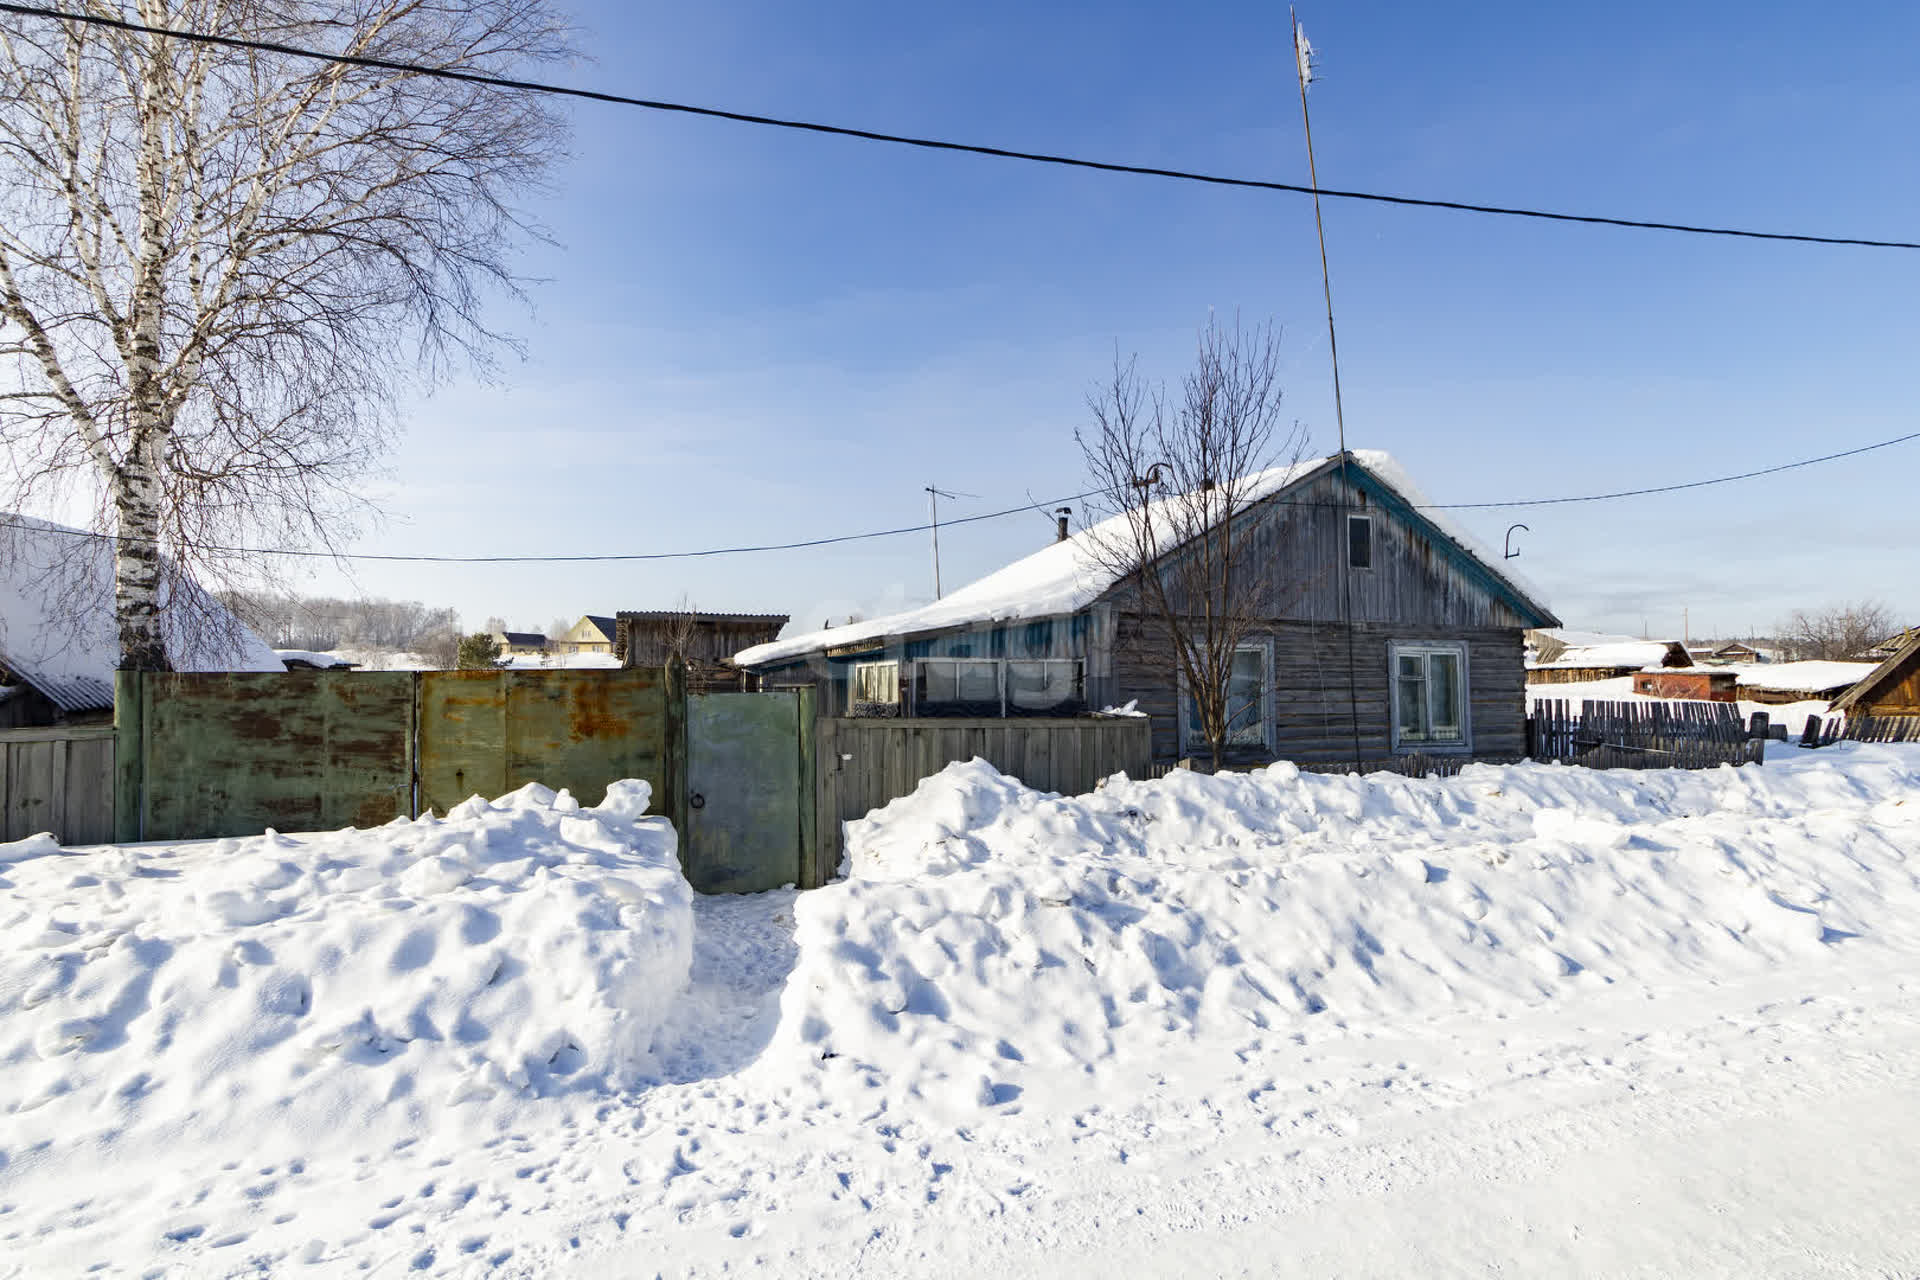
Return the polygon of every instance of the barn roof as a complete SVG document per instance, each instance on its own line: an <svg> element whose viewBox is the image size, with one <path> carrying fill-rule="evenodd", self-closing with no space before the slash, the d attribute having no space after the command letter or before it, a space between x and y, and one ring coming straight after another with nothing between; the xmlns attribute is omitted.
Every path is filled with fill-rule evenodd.
<svg viewBox="0 0 1920 1280"><path fill-rule="evenodd" d="M1126 516L1117 515L1056 542L930 604L877 618L788 637L740 651L733 659L737 666L759 667L830 649L976 624L1063 615L1085 609L1116 583L1115 573L1093 548L1124 533ZM1350 464L1400 499L1444 541L1484 570L1499 591L1512 597L1521 609L1550 624L1556 621L1541 601L1540 594L1465 531L1431 507L1396 461L1384 451L1354 450L1348 456ZM1342 461L1338 453L1268 470L1250 478L1246 506L1276 497ZM1167 533L1159 550L1162 555L1174 549L1174 537Z"/></svg>
<svg viewBox="0 0 1920 1280"><path fill-rule="evenodd" d="M1914 629L1906 643L1835 699L1829 710L1837 712L1871 700L1888 685L1905 679L1915 668L1920 667L1920 629Z"/></svg>
<svg viewBox="0 0 1920 1280"><path fill-rule="evenodd" d="M113 707L114 672L118 664L118 639L112 612L112 542L84 531L22 515L0 513L0 663L69 714ZM190 607L207 623L190 634L184 626L168 625L181 614L172 608L162 612L166 646L174 668L181 671L286 671L272 649L194 582L180 578L169 590L191 593Z"/></svg>

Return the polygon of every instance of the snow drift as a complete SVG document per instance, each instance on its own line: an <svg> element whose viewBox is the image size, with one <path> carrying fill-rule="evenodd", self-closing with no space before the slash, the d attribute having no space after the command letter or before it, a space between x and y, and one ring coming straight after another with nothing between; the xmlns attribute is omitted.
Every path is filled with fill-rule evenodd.
<svg viewBox="0 0 1920 1280"><path fill-rule="evenodd" d="M1177 774L1149 784L1116 779L1095 794L1070 799L1031 791L980 761L954 765L848 830L849 880L801 898L797 910L800 965L784 997L787 1044L900 1106L926 1101L962 1112L1057 1091L1082 1095L1120 1073L1150 1071L1170 1048L1231 1050L1248 1035L1342 1029L1552 999L1573 988L1718 976L1765 968L1890 927L1920 904L1920 806L1885 797L1913 796L1920 756L1862 750L1757 768L1620 773L1537 765L1471 767L1449 780L1312 775L1284 763L1250 775Z"/></svg>
<svg viewBox="0 0 1920 1280"><path fill-rule="evenodd" d="M652 1037L687 978L692 936L691 893L679 870L671 826L645 814L647 783L617 782L597 809L532 784L493 803L474 797L448 814L358 831L85 850L68 857L44 835L0 848L0 1101L8 1153L168 1132L214 1143L280 1126L310 1133L395 1132L472 1103L626 1084L649 1065Z"/></svg>

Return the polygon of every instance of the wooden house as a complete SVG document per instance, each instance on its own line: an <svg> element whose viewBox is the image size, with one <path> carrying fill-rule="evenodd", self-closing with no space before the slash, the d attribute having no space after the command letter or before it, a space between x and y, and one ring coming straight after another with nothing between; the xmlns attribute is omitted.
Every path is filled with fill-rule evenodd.
<svg viewBox="0 0 1920 1280"><path fill-rule="evenodd" d="M1715 664L1756 664L1766 661L1766 657L1759 650L1739 642L1729 642L1712 650L1705 661Z"/></svg>
<svg viewBox="0 0 1920 1280"><path fill-rule="evenodd" d="M1691 668L1694 664L1693 656L1681 641L1655 640L1551 628L1529 632L1527 639L1532 655L1526 664L1528 684L1583 683L1626 677L1645 670Z"/></svg>
<svg viewBox="0 0 1920 1280"><path fill-rule="evenodd" d="M613 654L616 648L617 622L612 616L584 615L555 644L555 651L564 655L587 653Z"/></svg>
<svg viewBox="0 0 1920 1280"><path fill-rule="evenodd" d="M1273 611L1253 623L1234 653L1228 693L1236 714L1230 762L1379 763L1413 752L1513 759L1524 752L1523 630L1558 624L1536 595L1423 502L1397 465L1383 452L1354 451L1253 477L1254 500L1237 516L1253 550L1248 561L1274 576ZM816 686L823 716L1002 717L1076 715L1131 702L1152 717L1155 758L1165 761L1208 753L1164 631L1142 613L1131 577L1117 579L1094 548L1115 529L1111 522L1078 532L924 608L759 645L733 656L771 687ZM1167 548L1158 565L1192 551L1191 544Z"/></svg>
<svg viewBox="0 0 1920 1280"><path fill-rule="evenodd" d="M677 657L687 664L688 688L695 692L753 688L754 680L731 662L738 650L773 641L789 620L787 615L736 614L673 610L620 612L615 616L615 653L625 667L658 667Z"/></svg>
<svg viewBox="0 0 1920 1280"><path fill-rule="evenodd" d="M506 631L493 631L492 636L503 658L519 656L542 656L549 652L548 638L543 634Z"/></svg>
<svg viewBox="0 0 1920 1280"><path fill-rule="evenodd" d="M1830 711L1854 716L1920 718L1920 630L1916 630L1904 645L1832 701Z"/></svg>

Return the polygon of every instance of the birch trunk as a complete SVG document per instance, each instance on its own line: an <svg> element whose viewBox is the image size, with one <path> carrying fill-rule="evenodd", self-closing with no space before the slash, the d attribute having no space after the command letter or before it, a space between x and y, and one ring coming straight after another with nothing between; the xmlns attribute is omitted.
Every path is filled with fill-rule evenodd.
<svg viewBox="0 0 1920 1280"><path fill-rule="evenodd" d="M113 628L125 670L168 670L170 650L204 664L234 652L239 636L230 616L187 582L227 588L273 577L256 549L332 549L369 508L357 481L390 442L398 396L423 390L462 362L483 371L502 340L479 314L488 289L517 290L509 263L518 237L540 234L514 206L564 155L565 122L544 98L484 85L213 46L160 34L23 15L0 15L0 488L0 509L91 501L100 542L75 541L76 558L92 557L96 599L72 600L66 614L84 621L106 605L100 565L111 549ZM138 0L84 8L158 28L248 37L425 67L510 77L572 55L567 31L546 0L474 0L424 6L413 0Z"/></svg>

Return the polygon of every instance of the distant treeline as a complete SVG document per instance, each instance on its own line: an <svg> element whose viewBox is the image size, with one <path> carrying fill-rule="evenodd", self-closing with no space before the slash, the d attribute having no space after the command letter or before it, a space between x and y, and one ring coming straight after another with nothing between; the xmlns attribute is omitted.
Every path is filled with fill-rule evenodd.
<svg viewBox="0 0 1920 1280"><path fill-rule="evenodd" d="M331 651L345 647L419 653L430 658L444 658L446 666L452 666L460 635L460 618L453 608L433 608L422 602L381 599L350 599L234 591L221 594L222 603L274 648Z"/></svg>

